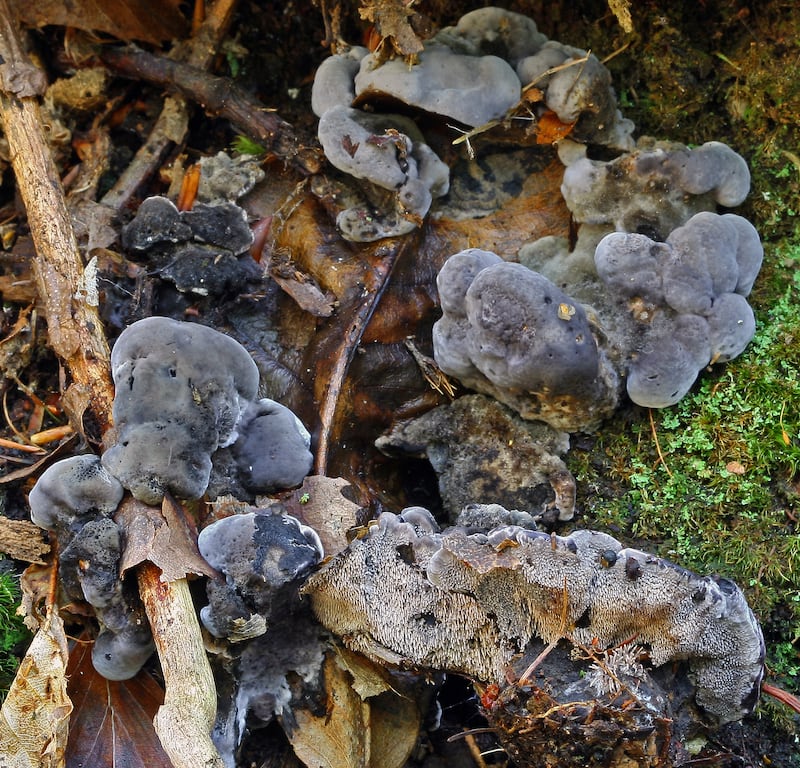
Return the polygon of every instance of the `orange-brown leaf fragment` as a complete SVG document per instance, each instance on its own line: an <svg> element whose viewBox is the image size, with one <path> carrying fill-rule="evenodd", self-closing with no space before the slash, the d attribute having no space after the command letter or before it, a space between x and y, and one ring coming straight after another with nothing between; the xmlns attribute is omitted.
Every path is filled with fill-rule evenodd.
<svg viewBox="0 0 800 768"><path fill-rule="evenodd" d="M559 120L555 112L548 110L539 118L536 127L536 144L552 144L569 135L572 131L574 127L574 123L564 123Z"/></svg>
<svg viewBox="0 0 800 768"><path fill-rule="evenodd" d="M115 515L115 520L123 528L125 545L120 565L121 574L146 560L157 566L162 572L161 581L173 581L184 578L190 573L199 575L216 576L216 571L201 557L196 544L196 535L191 524L187 519L185 511L177 501L165 496L161 511L129 497L123 500Z"/></svg>

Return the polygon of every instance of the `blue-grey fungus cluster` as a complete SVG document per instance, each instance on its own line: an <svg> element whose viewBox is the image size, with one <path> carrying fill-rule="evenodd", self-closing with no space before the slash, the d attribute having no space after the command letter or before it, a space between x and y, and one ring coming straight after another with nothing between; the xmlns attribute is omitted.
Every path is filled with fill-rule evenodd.
<svg viewBox="0 0 800 768"><path fill-rule="evenodd" d="M129 594L118 572L123 538L113 516L126 490L145 504L159 505L166 493L185 499L198 499L206 492L215 456L226 449L233 454L235 466L251 492L260 493L299 484L311 468L310 434L291 411L273 400L258 399L259 370L244 348L231 338L208 327L155 316L133 324L122 333L112 349L111 364L116 389L113 408L116 441L101 456L86 455L60 460L43 473L29 494L32 522L55 533L61 549L60 571L63 584L73 599L84 600L94 607L102 629L93 649L94 668L110 679L125 679L136 674L153 650L149 626L134 593ZM298 551L289 548L276 567L284 568ZM259 550L264 557L275 556L275 548ZM265 560L258 578L264 577ZM252 560L241 561L252 569Z"/></svg>
<svg viewBox="0 0 800 768"><path fill-rule="evenodd" d="M502 117L520 100L521 84L510 63L494 55L465 55L454 52L450 47L436 43L435 39L428 43L411 67L400 58L383 61L375 54L365 55L355 79L356 103L363 103L378 99L391 97L425 112L429 112L471 127L476 127Z"/></svg>
<svg viewBox="0 0 800 768"><path fill-rule="evenodd" d="M315 687L330 640L300 600L298 591L301 581L323 557L322 545L317 533L286 513L279 503L266 508L245 507L241 512L212 523L201 532L198 541L199 552L223 575L221 579L210 579L206 586L208 602L201 610L201 623L211 635L224 641L224 651L215 672L218 682L228 694L222 696L212 737L227 765L236 765L235 755L248 726L254 720L269 723L276 715L291 723L293 705L297 705L298 681L303 680L302 690Z"/></svg>
<svg viewBox="0 0 800 768"><path fill-rule="evenodd" d="M346 207L337 215L337 226L346 240L367 241L408 233L421 223L435 200L449 192L449 169L429 147L413 120L391 111L391 104L399 104L405 114L410 109L473 129L506 118L518 105L529 77L536 77L545 100L533 110L553 109L564 122L576 123L573 133L579 140L630 149L633 125L618 113L608 71L593 55L547 40L530 18L498 8L490 7L473 11L429 40L411 65L400 58L385 60L359 46L330 57L318 68L312 91L312 109L320 119L318 135L326 156L334 167L360 181L361 200ZM552 57L558 72L550 72Z"/></svg>
<svg viewBox="0 0 800 768"><path fill-rule="evenodd" d="M595 260L598 275L611 292L623 298L636 325L636 346L628 351L627 390L632 400L640 405L659 408L675 404L688 392L700 371L710 363L724 362L740 355L755 333L755 317L746 299L761 266L763 250L756 231L748 221L737 215L700 212L670 234L664 243L655 242L645 235L619 232L606 235L597 246Z"/></svg>
<svg viewBox="0 0 800 768"><path fill-rule="evenodd" d="M101 464L98 456L87 454L64 459L52 465L40 477L29 494L31 519L37 525L54 533L60 546L59 573L63 587L72 599L86 601L94 608L101 630L92 651L93 664L99 673L112 680L128 679L136 674L152 653L154 648L148 622L135 595L128 592L120 578L121 532L112 517L124 494L123 486Z"/></svg>
<svg viewBox="0 0 800 768"><path fill-rule="evenodd" d="M198 539L198 548L205 559L226 578L223 582L210 579L207 586L209 602L201 611L201 619L206 628L217 637L241 641L265 633L271 617L285 607L282 602L288 599L285 588L305 576L323 557L322 545L315 531L279 509L259 509L221 519L204 528Z"/></svg>
<svg viewBox="0 0 800 768"><path fill-rule="evenodd" d="M671 661L687 661L695 700L709 717L721 723L738 720L756 706L764 669L764 645L761 629L738 586L717 576L700 576L646 552L628 548L606 533L582 530L563 537L509 524L471 535L459 527L440 531L432 517L420 508L413 508L413 517L383 513L375 526L312 574L301 591L310 596L317 618L351 648L387 663L453 671L486 683L504 680L508 663L536 637L547 643L562 638L568 626L575 641L602 651L634 638L637 644L649 650L649 665L657 668Z"/></svg>
<svg viewBox="0 0 800 768"><path fill-rule="evenodd" d="M162 278L173 283L178 290L204 296L217 296L240 289L253 271L247 254L253 242L253 235L244 210L232 201L218 201L213 204L197 202L192 210L181 211L166 197L149 197L141 203L135 217L122 229L122 245L133 258L145 259Z"/></svg>
<svg viewBox="0 0 800 768"><path fill-rule="evenodd" d="M299 484L311 468L310 434L290 410L270 399L257 399L260 373L250 355L236 340L205 326L152 316L129 326L120 336L112 350L111 363L116 390L113 410L117 440L102 456L103 464L136 498L148 504L159 504L166 491L181 499L195 499L206 493L215 460L227 465L226 475L237 474L236 482L252 493L263 493Z"/></svg>
<svg viewBox="0 0 800 768"><path fill-rule="evenodd" d="M709 142L693 149L680 144L641 139L634 150L609 161L591 160L579 152L574 158L562 153L566 166L561 187L562 195L577 223L604 226L611 230L644 234L658 240L664 240L669 233L700 211L715 211L718 204L727 207L737 206L745 200L750 188L750 172L744 159L728 146L720 142Z"/></svg>
<svg viewBox="0 0 800 768"><path fill-rule="evenodd" d="M167 491L179 498L190 499L202 497L208 484L211 470L211 455L220 447L230 445L237 439L239 422L258 393L259 375L256 365L245 349L232 338L202 325L182 322L163 317L150 317L132 324L118 338L110 354L115 390L113 413L117 440L102 456L103 464L136 498L148 504L159 504Z"/></svg>
<svg viewBox="0 0 800 768"><path fill-rule="evenodd" d="M402 235L414 230L428 213L433 199L447 193L449 186L449 169L427 145L413 121L400 115L372 114L340 104L326 109L320 116L318 136L331 165L361 181L363 194L370 204L352 206L341 211L337 217L337 227L346 239L357 242L370 242L384 237ZM390 198L391 202L384 206L382 198Z"/></svg>
<svg viewBox="0 0 800 768"><path fill-rule="evenodd" d="M437 282L443 316L433 327L434 356L442 371L457 378L468 387L496 398L527 418L544 421L556 429L575 431L595 425L612 412L617 403L618 377L602 348L598 346L588 317L583 307L542 275L519 264L506 262L494 253L472 248L453 254L438 273Z"/></svg>

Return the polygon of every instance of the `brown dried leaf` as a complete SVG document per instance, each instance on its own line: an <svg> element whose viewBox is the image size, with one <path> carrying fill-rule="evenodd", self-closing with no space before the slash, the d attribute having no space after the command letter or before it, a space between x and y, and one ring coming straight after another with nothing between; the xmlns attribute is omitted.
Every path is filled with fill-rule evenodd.
<svg viewBox="0 0 800 768"><path fill-rule="evenodd" d="M301 488L295 490L283 500L288 512L316 530L320 537L326 556L336 554L347 546L346 532L358 524L358 514L360 507L343 494L344 489L350 487L350 483L343 479L315 475L306 477Z"/></svg>
<svg viewBox="0 0 800 768"><path fill-rule="evenodd" d="M83 766L125 766L129 768L171 768L171 764L163 749L152 725L153 719L164 698L163 690L145 670L129 680L120 682L108 681L96 672L91 662L91 642L79 642L70 655L67 671L69 679L68 690L74 705L70 726L65 768L79 768Z"/></svg>
<svg viewBox="0 0 800 768"><path fill-rule="evenodd" d="M419 711L413 699L402 697L394 691L384 673L375 665L356 654L346 652L346 656L328 654L323 665L324 684L328 697L328 709L321 713L300 709L292 710L298 725L288 736L298 758L307 765L324 765L330 768L400 768L406 761L417 739L420 722Z"/></svg>
<svg viewBox="0 0 800 768"><path fill-rule="evenodd" d="M67 693L66 670L68 658L67 644L62 621L52 607L42 627L34 638L22 662L0 713L0 754L4 764L20 768L54 768L63 764L69 721L72 705Z"/></svg>
<svg viewBox="0 0 800 768"><path fill-rule="evenodd" d="M156 44L186 35L188 31L187 19L180 13L180 0L38 0L34 3L24 0L12 0L11 4L23 24L34 27L49 25L76 27L83 30L104 32L126 41L139 40Z"/></svg>
<svg viewBox="0 0 800 768"><path fill-rule="evenodd" d="M202 557L197 549L195 528L189 521L182 506L166 495L161 510L147 505L132 498L125 498L115 514L115 520L123 528L125 545L120 565L121 574L146 560L157 566L162 572L161 581L174 581L185 578L189 573L214 577L218 574Z"/></svg>
<svg viewBox="0 0 800 768"><path fill-rule="evenodd" d="M415 13L411 7L414 3L401 0L378 0L378 2L360 7L359 12L361 19L374 23L380 37L378 48L386 48L388 44L394 52L402 56L412 56L419 53L423 50L423 44L411 25L410 20ZM384 53L391 55L391 50Z"/></svg>

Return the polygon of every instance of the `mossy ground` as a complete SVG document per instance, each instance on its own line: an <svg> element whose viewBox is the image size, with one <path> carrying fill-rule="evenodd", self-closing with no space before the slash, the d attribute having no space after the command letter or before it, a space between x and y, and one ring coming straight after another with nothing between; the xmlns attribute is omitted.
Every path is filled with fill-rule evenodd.
<svg viewBox="0 0 800 768"><path fill-rule="evenodd" d="M30 638L30 634L23 624L21 617L16 614L16 609L19 604L20 594L16 578L10 573L0 572L0 701L5 696L16 672L18 664L18 653Z"/></svg>
<svg viewBox="0 0 800 768"><path fill-rule="evenodd" d="M606 51L631 44L609 63L625 114L636 122L638 133L696 144L711 140L725 141L749 161L753 189L746 204L736 211L755 223L765 247L764 265L750 300L757 314L757 335L740 359L707 371L692 391L678 406L660 411L633 408L574 449L569 458L583 496L584 524L614 531L700 572L718 572L741 583L763 624L768 647L768 669L771 682L800 694L800 307L800 80L796 75L800 57L800 15L794 2L770 2L756 8L725 1L634 6L635 36L594 41ZM790 717L788 709L765 702L761 710L791 732L800 733L800 719Z"/></svg>

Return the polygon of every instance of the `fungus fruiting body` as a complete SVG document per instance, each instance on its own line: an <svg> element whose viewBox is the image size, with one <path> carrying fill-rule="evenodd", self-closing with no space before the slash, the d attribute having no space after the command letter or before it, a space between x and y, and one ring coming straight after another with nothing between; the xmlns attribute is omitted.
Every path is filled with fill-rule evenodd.
<svg viewBox="0 0 800 768"><path fill-rule="evenodd" d="M231 338L204 326L176 321L162 317L150 317L129 326L118 339L112 350L111 362L116 391L113 410L118 441L103 454L103 464L138 499L149 504L159 504L166 490L180 498L199 498L207 487L211 470L211 453L235 441L239 420L257 393L259 376L254 362L247 352Z"/></svg>
<svg viewBox="0 0 800 768"><path fill-rule="evenodd" d="M524 417L542 420L557 429L572 431L595 424L613 410L617 401L617 378L604 352L597 344L586 313L580 303L565 294L548 279L520 264L505 262L493 253L471 249L451 256L440 270L437 281L442 301L443 316L433 327L434 356L442 371L456 377L469 387L493 396L516 410Z"/></svg>
<svg viewBox="0 0 800 768"><path fill-rule="evenodd" d="M619 115L607 68L589 53L547 40L529 17L492 6L471 12L426 41L413 61L385 57L358 47L331 56L317 70L312 91L312 106L319 119L318 136L330 164L359 182L349 186L357 190L358 203L350 202L351 193L336 193L342 207L335 220L342 236L357 243L410 233L448 192L450 170L430 147L411 117L440 123L442 128L463 132L505 122L525 103L525 118L537 120L549 109L571 129L577 139L629 150L633 125ZM543 102L532 106L522 97L528 76L544 91ZM555 73L534 73L535 68L553 58Z"/></svg>
<svg viewBox="0 0 800 768"><path fill-rule="evenodd" d="M249 489L260 492L299 484L311 467L310 435L291 410L270 399L257 400L260 373L246 350L233 339L210 328L153 316L128 326L112 348L111 363L116 389L113 408L116 442L108 446L102 457L83 455L58 461L43 473L29 494L32 521L56 534L61 550L60 573L65 589L73 599L85 600L94 608L101 630L93 650L94 667L106 678L120 680L134 676L154 650L149 626L134 590L128 589L119 576L124 533L113 518L126 490L145 504L159 505L167 493L182 499L198 499L206 492L216 455L227 449L234 454L234 464ZM265 564L274 552L266 543L260 552ZM300 551L289 545L281 564ZM241 561L252 568L252 558ZM320 558L312 544L313 557Z"/></svg>
<svg viewBox="0 0 800 768"><path fill-rule="evenodd" d="M470 535L458 527L439 531L435 524L418 525L422 512L415 507L411 517L382 513L376 526L312 575L304 588L320 620L353 648L393 663L456 671L486 683L505 679L507 663L537 636L547 643L566 636L595 649L611 648L634 637L638 645L648 648L650 664L657 668L672 660L688 660L695 701L718 722L738 720L754 707L763 673L764 647L761 630L738 587L723 578L699 576L645 552L627 548L608 534L580 529L564 537L512 525Z"/></svg>

